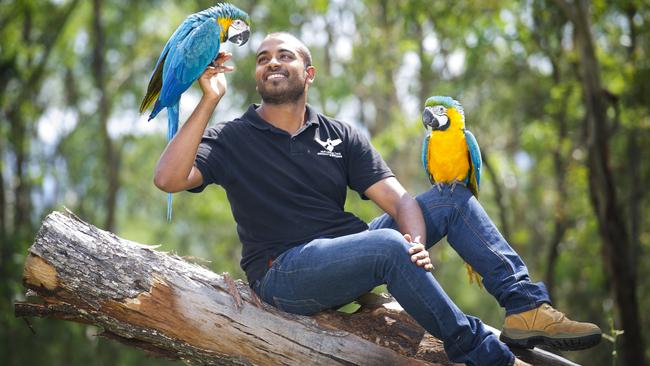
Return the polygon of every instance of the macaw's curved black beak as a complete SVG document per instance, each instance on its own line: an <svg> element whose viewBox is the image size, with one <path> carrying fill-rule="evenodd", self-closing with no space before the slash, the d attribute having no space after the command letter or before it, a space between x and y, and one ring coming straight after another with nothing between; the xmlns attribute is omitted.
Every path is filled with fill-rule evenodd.
<svg viewBox="0 0 650 366"><path fill-rule="evenodd" d="M250 30L246 29L233 35L228 38L228 41L232 42L239 45L240 47L244 45L248 41L250 34Z"/></svg>
<svg viewBox="0 0 650 366"><path fill-rule="evenodd" d="M422 121L425 128L429 127L432 129L438 128L439 124L438 120L434 117L433 113L430 107L425 107L425 108L422 114Z"/></svg>

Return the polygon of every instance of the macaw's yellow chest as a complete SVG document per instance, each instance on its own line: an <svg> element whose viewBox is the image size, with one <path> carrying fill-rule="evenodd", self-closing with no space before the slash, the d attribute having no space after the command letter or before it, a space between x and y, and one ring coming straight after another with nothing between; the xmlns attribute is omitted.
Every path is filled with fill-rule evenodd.
<svg viewBox="0 0 650 366"><path fill-rule="evenodd" d="M450 131L433 131L429 138L428 153L428 170L435 182L446 183L450 183L455 180L462 181L467 177L469 170L469 154L464 134L461 129Z"/></svg>

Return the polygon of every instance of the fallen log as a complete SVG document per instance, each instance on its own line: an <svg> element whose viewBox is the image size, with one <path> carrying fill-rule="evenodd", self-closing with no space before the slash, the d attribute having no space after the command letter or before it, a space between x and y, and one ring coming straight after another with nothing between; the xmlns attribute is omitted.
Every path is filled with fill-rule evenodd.
<svg viewBox="0 0 650 366"><path fill-rule="evenodd" d="M153 250L157 247L138 244L92 226L70 213L54 212L45 218L25 261L23 283L28 289L28 301L15 303L15 315L21 317L49 317L96 325L103 329L102 335L158 356L206 365L450 365L440 341L429 335L388 296L369 295L359 299L362 309L354 314L326 311L310 317L284 313L263 302L241 281L235 281L226 273L220 275L180 257ZM558 356L536 349L516 351L521 358L536 365L576 365Z"/></svg>

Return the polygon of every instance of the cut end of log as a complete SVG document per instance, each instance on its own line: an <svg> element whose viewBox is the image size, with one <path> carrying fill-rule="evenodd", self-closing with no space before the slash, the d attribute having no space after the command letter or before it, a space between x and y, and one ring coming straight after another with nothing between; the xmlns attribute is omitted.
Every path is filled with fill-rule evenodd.
<svg viewBox="0 0 650 366"><path fill-rule="evenodd" d="M58 285L58 281L57 272L55 268L42 258L33 254L29 254L25 262L23 277L24 283L30 287L41 287L46 289L49 291L54 291Z"/></svg>

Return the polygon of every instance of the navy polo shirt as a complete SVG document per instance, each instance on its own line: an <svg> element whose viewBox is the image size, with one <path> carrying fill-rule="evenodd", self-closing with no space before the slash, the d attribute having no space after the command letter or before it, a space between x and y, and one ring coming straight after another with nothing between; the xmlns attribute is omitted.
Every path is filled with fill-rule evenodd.
<svg viewBox="0 0 650 366"><path fill-rule="evenodd" d="M225 189L237 227L238 236L243 244L241 266L252 284L266 273L269 261L288 249L317 238L342 236L367 230L367 224L344 209L348 186L362 195L372 184L394 175L365 136L352 126L319 114L307 105L305 125L293 136L262 119L256 111L257 105L251 105L243 116L232 121L217 124L207 129L199 146L195 162L203 177L203 184L189 191L200 192L208 185L214 183L220 185Z"/></svg>

